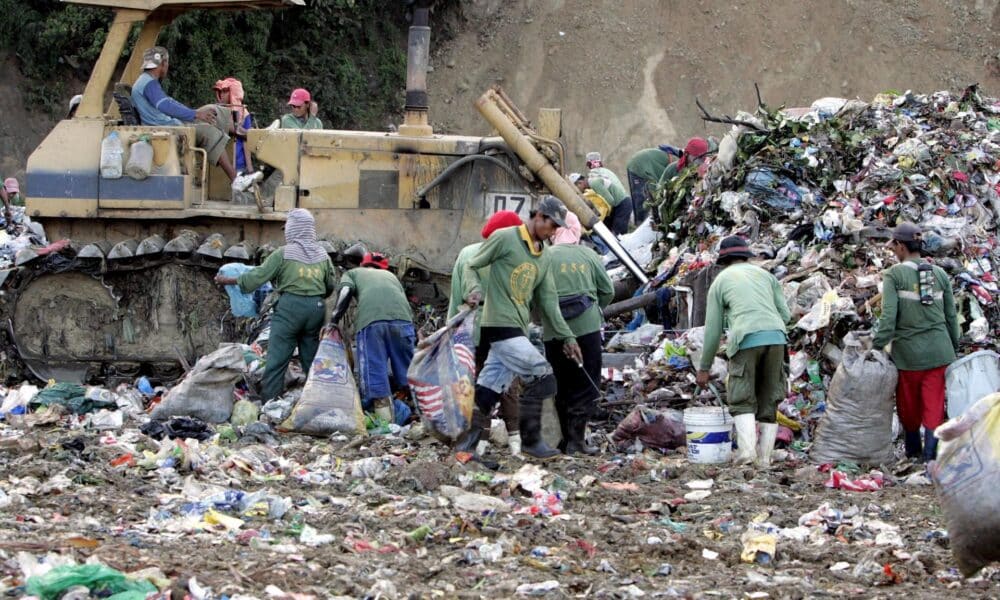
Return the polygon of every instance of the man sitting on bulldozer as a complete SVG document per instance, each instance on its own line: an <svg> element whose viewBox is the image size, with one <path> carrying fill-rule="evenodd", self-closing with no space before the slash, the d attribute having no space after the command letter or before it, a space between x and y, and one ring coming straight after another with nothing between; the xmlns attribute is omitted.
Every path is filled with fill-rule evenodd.
<svg viewBox="0 0 1000 600"><path fill-rule="evenodd" d="M232 182L232 189L239 192L244 191L262 178L262 172L238 175L226 152L229 136L233 131L233 123L227 109L220 105L208 105L194 110L166 95L159 82L168 75L169 67L169 53L165 48L156 46L146 50L143 55L143 72L132 87L132 100L138 111L143 124L149 126L179 126L185 123L197 122L195 126L197 145L206 151L210 164L217 164L226 174Z"/></svg>

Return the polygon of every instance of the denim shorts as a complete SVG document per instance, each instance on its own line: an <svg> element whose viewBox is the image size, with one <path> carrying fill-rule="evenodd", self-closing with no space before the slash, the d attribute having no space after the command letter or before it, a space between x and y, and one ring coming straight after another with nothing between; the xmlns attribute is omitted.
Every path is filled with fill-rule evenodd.
<svg viewBox="0 0 1000 600"><path fill-rule="evenodd" d="M487 358L477 380L477 384L502 394L509 388L515 377L520 377L525 385L552 373L552 367L540 350L523 335L503 340L492 342Z"/></svg>

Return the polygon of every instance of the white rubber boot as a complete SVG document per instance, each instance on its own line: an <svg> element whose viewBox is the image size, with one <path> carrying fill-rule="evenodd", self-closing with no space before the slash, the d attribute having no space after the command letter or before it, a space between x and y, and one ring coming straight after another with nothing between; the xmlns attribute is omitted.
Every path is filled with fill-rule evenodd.
<svg viewBox="0 0 1000 600"><path fill-rule="evenodd" d="M481 457L485 455L489 448L489 443L488 439L481 439L478 443L476 449L476 455Z"/></svg>
<svg viewBox="0 0 1000 600"><path fill-rule="evenodd" d="M521 457L521 439L519 430L514 432L508 432L508 446L510 450L512 456L517 457Z"/></svg>
<svg viewBox="0 0 1000 600"><path fill-rule="evenodd" d="M738 449L733 456L733 464L742 465L751 464L755 462L757 457L756 455L757 437L756 430L755 415L751 413L736 415L734 419Z"/></svg>
<svg viewBox="0 0 1000 600"><path fill-rule="evenodd" d="M771 463L771 457L778 429L778 423L760 423L760 433L758 442L757 455L758 465L762 467L770 467Z"/></svg>

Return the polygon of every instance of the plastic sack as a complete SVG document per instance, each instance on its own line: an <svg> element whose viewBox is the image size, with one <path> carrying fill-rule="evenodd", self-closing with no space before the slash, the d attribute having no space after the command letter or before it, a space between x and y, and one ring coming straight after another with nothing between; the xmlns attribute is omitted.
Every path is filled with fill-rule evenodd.
<svg viewBox="0 0 1000 600"><path fill-rule="evenodd" d="M612 440L619 449L625 448L637 438L645 447L665 451L675 449L687 445L686 430L682 418L678 418L676 414L656 410L645 406L638 406L632 410L628 416L620 422L612 435Z"/></svg>
<svg viewBox="0 0 1000 600"><path fill-rule="evenodd" d="M970 354L955 361L946 369L946 386L947 414L952 418L959 417L978 400L988 395L1000 390L1000 355L992 351L982 350Z"/></svg>
<svg viewBox="0 0 1000 600"><path fill-rule="evenodd" d="M66 565L55 567L46 573L29 577L26 583L26 590L29 595L36 596L44 600L54 600L62 596L65 591L72 587L79 586L86 586L93 595L113 594L115 598L135 597L140 599L158 590L150 581L131 579L121 572L102 564L84 564L82 565ZM131 592L135 594L124 595Z"/></svg>
<svg viewBox="0 0 1000 600"><path fill-rule="evenodd" d="M960 417L951 419L936 429L935 434L942 441L936 461L930 464L929 473L935 485L947 524L951 548L960 571L967 578L989 563L1000 560L1000 512L996 511L1000 503L1000 488L996 485L1000 478L1000 393L993 393L979 400Z"/></svg>
<svg viewBox="0 0 1000 600"><path fill-rule="evenodd" d="M257 316L259 310L259 306L255 298L255 293L243 293L238 285L226 285L225 289L230 301L230 308L233 315L237 317L253 317ZM228 263L219 268L219 273L224 276L231 277L238 277L254 267L241 263Z"/></svg>
<svg viewBox="0 0 1000 600"><path fill-rule="evenodd" d="M474 404L475 368L475 349L473 338L475 311L468 309L457 314L444 326L422 342L409 367L407 379L425 425L432 434L446 442L454 442L470 428Z"/></svg>
<svg viewBox="0 0 1000 600"><path fill-rule="evenodd" d="M281 425L279 430L322 436L337 432L353 434L365 434L364 418L359 393L351 369L346 349L338 327L327 327L322 333L318 350L310 368L308 377L300 397L287 419Z"/></svg>
<svg viewBox="0 0 1000 600"><path fill-rule="evenodd" d="M767 169L755 169L746 176L745 189L754 201L761 201L773 208L784 211L792 211L800 207L802 200L802 195L797 185L791 180L786 177L778 175Z"/></svg>
<svg viewBox="0 0 1000 600"><path fill-rule="evenodd" d="M843 461L873 464L887 464L893 459L892 434L894 398L898 376L897 370L886 353L878 350L862 351L858 345L848 345L843 354L843 358L832 379L827 396L827 409L818 426L815 442L810 451L810 459L819 463L835 463Z"/></svg>
<svg viewBox="0 0 1000 600"><path fill-rule="evenodd" d="M180 384L170 389L163 401L154 408L151 414L152 419L162 421L174 416L187 416L211 423L222 423L228 421L232 413L234 401L233 393L236 382L241 379L245 366L243 346L239 344L223 344L217 350L199 359Z"/></svg>

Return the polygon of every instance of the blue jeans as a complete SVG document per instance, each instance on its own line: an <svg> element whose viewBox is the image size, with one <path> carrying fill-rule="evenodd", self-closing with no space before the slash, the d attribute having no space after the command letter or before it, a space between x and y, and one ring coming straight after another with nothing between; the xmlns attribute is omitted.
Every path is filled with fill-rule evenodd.
<svg viewBox="0 0 1000 600"><path fill-rule="evenodd" d="M416 333L412 322L400 320L374 321L357 333L357 372L363 409L371 411L373 399L391 397L394 383L396 388L407 387L407 371L412 360L416 341ZM409 418L411 411L403 402L393 399L394 411L397 424L403 424Z"/></svg>
<svg viewBox="0 0 1000 600"><path fill-rule="evenodd" d="M645 205L651 198L649 191L649 185L647 180L627 170L627 177L629 185L630 195L632 199L635 222L637 226L645 220L648 210Z"/></svg>
<svg viewBox="0 0 1000 600"><path fill-rule="evenodd" d="M492 342L484 365L478 376L477 385L485 387L498 394L503 394L511 385L515 377L519 377L527 385L541 378L552 374L552 368L542 353L524 335L503 340Z"/></svg>

